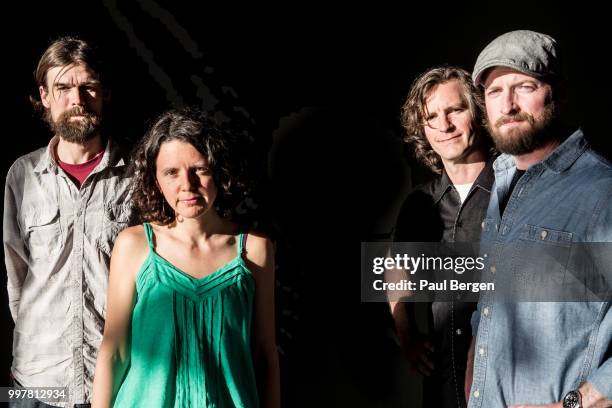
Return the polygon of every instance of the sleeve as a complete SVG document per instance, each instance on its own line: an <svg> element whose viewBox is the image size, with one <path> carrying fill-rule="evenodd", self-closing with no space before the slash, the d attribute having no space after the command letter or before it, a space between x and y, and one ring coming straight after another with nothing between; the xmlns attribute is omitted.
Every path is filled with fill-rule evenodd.
<svg viewBox="0 0 612 408"><path fill-rule="evenodd" d="M609 350L612 350L612 306L609 301L603 304L605 312L598 331L596 343L604 347L597 347L598 351L602 356L597 368L587 377L586 381L595 387L595 389L608 399L612 399L612 374L612 355Z"/></svg>
<svg viewBox="0 0 612 408"><path fill-rule="evenodd" d="M15 190L17 186L15 174L15 166L13 166L7 175L5 188L3 222L3 245L7 275L7 286L10 312L14 321L16 320L21 294L21 289L26 277L28 270L28 252L24 242L23 236L18 219L20 204Z"/></svg>
<svg viewBox="0 0 612 408"><path fill-rule="evenodd" d="M597 391L601 393L606 399L612 399L612 383L610 380L612 377L612 357L610 357L587 378L587 382L593 385Z"/></svg>
<svg viewBox="0 0 612 408"><path fill-rule="evenodd" d="M472 336L477 336L478 326L479 328L480 316L480 303L478 303L477 309L474 311L471 317L471 322L470 320L472 331Z"/></svg>
<svg viewBox="0 0 612 408"><path fill-rule="evenodd" d="M603 360L595 370L588 376L587 381L593 385L596 389L608 399L612 399L612 355L609 350L612 350L612 306L610 296L611 293L610 288L612 281L612 208L609 204L612 199L612 185L608 182L603 191L608 191L608 194L602 199L592 220L590 242L594 243L592 250L599 276L603 277L606 285L601 292L607 292L606 302L604 304L606 311L602 319L600 328L598 331L598 338L597 343L603 345Z"/></svg>

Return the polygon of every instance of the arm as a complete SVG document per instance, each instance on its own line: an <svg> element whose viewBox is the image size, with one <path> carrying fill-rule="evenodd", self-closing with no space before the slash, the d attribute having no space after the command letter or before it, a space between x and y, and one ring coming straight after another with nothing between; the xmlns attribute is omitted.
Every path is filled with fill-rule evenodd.
<svg viewBox="0 0 612 408"><path fill-rule="evenodd" d="M467 358L465 380L464 389L466 404L469 400L473 379L473 371L475 351L476 337L473 335Z"/></svg>
<svg viewBox="0 0 612 408"><path fill-rule="evenodd" d="M253 356L257 379L261 406L267 408L280 408L280 370L275 338L274 275L274 253L271 241L263 236L253 234L249 234L246 247L247 251L246 259L254 274L255 280L254 320L253 343Z"/></svg>
<svg viewBox="0 0 612 408"><path fill-rule="evenodd" d="M579 390L582 396L582 408L604 408L612 406L612 366L612 357L605 353L608 357L587 377L587 381L580 386ZM594 211L589 228L590 233L587 242L602 243L612 242L612 209L609 205L612 194L608 183L600 188L609 193L601 200L596 211ZM610 278L610 253L605 250L609 247L596 244L591 249L591 254L595 267L606 280ZM609 336L612 319L612 309L608 308L598 332L602 337L599 342L606 345L610 351ZM562 402L552 404L542 405L518 405L513 407L536 408L562 408ZM597 185L593 191L599 191ZM609 279L607 288L610 283Z"/></svg>
<svg viewBox="0 0 612 408"><path fill-rule="evenodd" d="M19 308L19 304L21 296L21 290L28 271L28 252L26 247L18 220L19 214L20 201L17 193L14 189L17 184L15 180L14 171L15 171L13 166L7 175L5 188L3 222L3 243L5 258L5 262L7 273L7 286L9 302L9 306L12 318L16 321Z"/></svg>
<svg viewBox="0 0 612 408"><path fill-rule="evenodd" d="M582 401L581 408L608 408L612 406L612 400L606 398L596 389L589 383L584 383L579 389L582 396ZM526 404L522 405L514 405L509 408L563 408L563 402L557 402L557 403L538 405L530 405Z"/></svg>
<svg viewBox="0 0 612 408"><path fill-rule="evenodd" d="M434 351L433 346L431 343L422 339L417 326L414 313L414 303L404 302L389 301L391 312L393 317L401 351L409 362L414 370L424 376L430 376L434 366L429 354Z"/></svg>
<svg viewBox="0 0 612 408"><path fill-rule="evenodd" d="M130 353L129 343L131 318L135 297L135 277L146 255L148 249L142 226L137 226L125 230L120 233L115 242L111 259L107 301L107 314L102 343L98 353L93 388L92 407L97 408L110 407L116 395L129 363Z"/></svg>

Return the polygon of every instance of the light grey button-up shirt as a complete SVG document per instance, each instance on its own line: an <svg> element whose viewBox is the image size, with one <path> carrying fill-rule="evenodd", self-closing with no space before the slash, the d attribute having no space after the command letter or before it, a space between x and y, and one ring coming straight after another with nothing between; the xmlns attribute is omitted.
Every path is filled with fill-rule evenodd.
<svg viewBox="0 0 612 408"><path fill-rule="evenodd" d="M112 142L108 142L100 163L87 178L79 189L56 163L54 152L58 142L57 137L52 139L48 146L21 157L10 168L6 178L3 229L3 240L8 281L9 306L15 325L14 333L12 373L16 381L26 387L68 387L69 404L90 402L97 351L103 334L108 273L112 244L118 233L131 223L132 213L129 198L129 178L126 174L126 163L119 150Z"/></svg>

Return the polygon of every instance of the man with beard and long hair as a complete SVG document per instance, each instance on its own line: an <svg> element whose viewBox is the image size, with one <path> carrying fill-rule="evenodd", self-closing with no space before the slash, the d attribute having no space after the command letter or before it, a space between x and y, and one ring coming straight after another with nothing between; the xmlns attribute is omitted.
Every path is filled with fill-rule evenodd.
<svg viewBox="0 0 612 408"><path fill-rule="evenodd" d="M71 37L62 37L51 43L40 59L34 76L40 96L32 99L34 107L41 110L54 135L47 146L19 158L11 167L6 178L3 227L3 240L8 281L9 306L14 323L12 375L15 387L64 387L66 406L88 403L90 399L97 351L102 339L110 254L113 242L118 233L130 224L132 211L129 202L129 178L125 175L126 160L118 146L104 133L103 120L110 96L106 77L99 51L83 40ZM47 406L40 401L32 399L19 402L20 406Z"/></svg>
<svg viewBox="0 0 612 408"><path fill-rule="evenodd" d="M492 41L479 55L472 75L475 83L483 89L489 130L497 149L503 153L493 164L495 179L481 237L481 249L486 260L482 280L496 283L500 293L483 293L472 319L474 337L471 345L465 386L469 396L469 408L492 407L513 407L584 408L612 406L612 310L609 296L610 270L610 252L594 244L612 242L612 164L592 150L580 129L574 131L561 122L565 96L558 44L550 36L531 31L521 30L504 34ZM579 297L581 291L599 295Z"/></svg>

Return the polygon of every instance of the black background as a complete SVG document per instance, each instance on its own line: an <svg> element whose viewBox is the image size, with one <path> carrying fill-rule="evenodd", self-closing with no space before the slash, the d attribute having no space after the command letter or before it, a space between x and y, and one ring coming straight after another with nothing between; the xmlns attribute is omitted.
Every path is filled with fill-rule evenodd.
<svg viewBox="0 0 612 408"><path fill-rule="evenodd" d="M480 50L497 35L513 29L531 29L552 35L563 45L575 122L580 123L591 141L609 157L611 150L609 130L608 59L610 37L604 11L573 5L489 4L481 7L435 3L417 8L299 3L287 6L228 4L224 6L173 2L51 2L45 5L23 4L5 13L4 40L4 121L1 179L18 156L47 144L50 134L29 106L28 95L35 90L32 74L38 59L50 41L60 35L75 34L93 41L107 51L114 76L112 93L113 134L129 142L137 141L153 118L174 103L212 107L210 96L202 98L191 77L200 77L218 103L213 109L247 125L262 159L259 167L269 166L270 175L260 188L258 208L278 249L277 319L285 406L376 406L381 400L389 404L397 390L394 375L398 353L388 335L389 323L384 304L360 304L358 251L360 241L381 239L390 232L397 207L411 182L421 182L428 174L415 165L400 141L399 110L415 75L432 66L449 62L470 70ZM4 289L1 296L3 329L0 370L4 384L8 382L12 323ZM167 77L173 86L160 84Z"/></svg>

